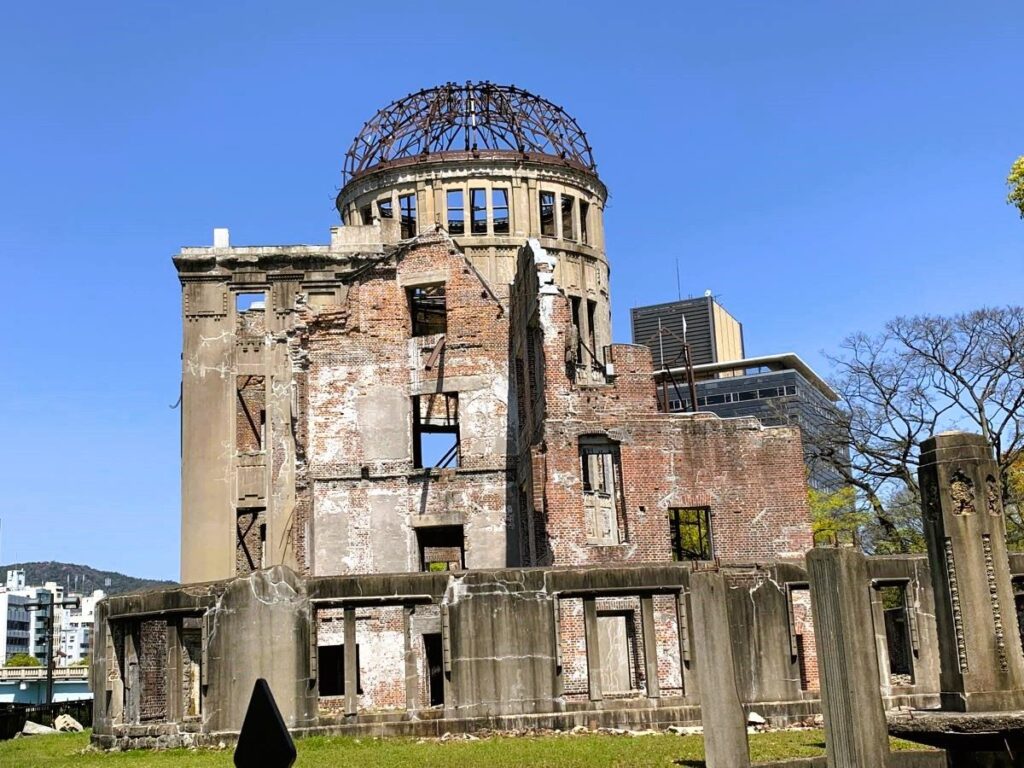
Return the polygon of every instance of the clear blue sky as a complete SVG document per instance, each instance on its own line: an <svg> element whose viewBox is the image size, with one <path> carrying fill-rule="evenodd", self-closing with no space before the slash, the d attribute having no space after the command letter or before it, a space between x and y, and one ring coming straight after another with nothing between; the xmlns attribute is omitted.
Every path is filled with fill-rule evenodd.
<svg viewBox="0 0 1024 768"><path fill-rule="evenodd" d="M683 296L711 289L744 324L748 354L793 350L825 370L823 355L851 331L871 331L896 314L945 313L1024 300L1024 225L1003 202L1005 172L1024 148L1024 100L1020 99L1024 8L1020 2L862 2L578 3L429 3L320 2L5 3L0 11L0 251L3 267L4 366L0 384L0 515L3 527L2 561L58 559L152 577L177 578L179 513L178 437L179 286L169 257L183 244L210 244L213 226L229 226L236 244L327 242L345 149L364 121L395 97L449 80L484 79L517 84L563 105L587 130L611 197L606 214L616 338L629 341L629 306L676 298L675 259L681 262Z"/></svg>

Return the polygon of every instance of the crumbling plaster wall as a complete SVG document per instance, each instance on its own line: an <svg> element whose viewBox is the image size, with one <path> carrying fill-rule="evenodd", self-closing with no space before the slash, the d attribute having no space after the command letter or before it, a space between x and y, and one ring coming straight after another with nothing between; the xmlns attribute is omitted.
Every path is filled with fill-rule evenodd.
<svg viewBox="0 0 1024 768"><path fill-rule="evenodd" d="M422 525L464 525L466 566L472 568L504 566L508 561L506 534L516 505L509 499L507 457L509 381L507 359L508 333L507 309L476 270L443 233L422 236L366 269L350 284L345 303L335 308L307 308L302 319L300 351L307 367L305 477L309 482L313 524L312 572L318 575L417 570L420 563L415 530ZM412 399L444 393L458 394L459 468L428 471L414 467ZM407 290L413 286L445 283L447 327L445 334L413 337Z"/></svg>

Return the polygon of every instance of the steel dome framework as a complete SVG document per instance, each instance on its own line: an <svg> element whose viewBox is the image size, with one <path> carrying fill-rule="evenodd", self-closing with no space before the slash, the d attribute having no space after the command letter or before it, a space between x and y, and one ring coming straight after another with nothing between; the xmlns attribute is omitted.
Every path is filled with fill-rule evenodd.
<svg viewBox="0 0 1024 768"><path fill-rule="evenodd" d="M452 83L411 94L382 109L362 128L346 154L345 178L351 180L374 168L425 159L434 156L511 154L526 159L536 156L552 159L596 174L592 150L583 131L575 120L556 104L515 86L468 82L463 85Z"/></svg>

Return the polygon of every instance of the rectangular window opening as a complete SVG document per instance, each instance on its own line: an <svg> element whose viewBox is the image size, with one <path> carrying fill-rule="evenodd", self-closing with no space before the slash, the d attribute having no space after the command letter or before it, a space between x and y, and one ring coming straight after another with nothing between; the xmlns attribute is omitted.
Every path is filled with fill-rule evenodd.
<svg viewBox="0 0 1024 768"><path fill-rule="evenodd" d="M454 235L461 235L465 234L465 220L464 195L461 189L455 190L448 190L446 194L447 204L447 217L449 234Z"/></svg>
<svg viewBox="0 0 1024 768"><path fill-rule="evenodd" d="M501 188L494 188L492 191L492 212L493 228L494 234L508 234L510 230L509 207L508 199L509 194L507 189Z"/></svg>
<svg viewBox="0 0 1024 768"><path fill-rule="evenodd" d="M583 244L589 244L589 234L588 221L590 204L588 202L581 200L579 204L580 232L580 239Z"/></svg>
<svg viewBox="0 0 1024 768"><path fill-rule="evenodd" d="M575 205L575 198L569 195L561 194L562 239L575 240L575 225L574 221Z"/></svg>
<svg viewBox="0 0 1024 768"><path fill-rule="evenodd" d="M345 694L345 662L344 645L318 646L318 693L320 697L335 696L341 696ZM360 652L360 647L357 643L356 649L357 673L357 694L363 694L359 660Z"/></svg>
<svg viewBox="0 0 1024 768"><path fill-rule="evenodd" d="M620 511L620 495L618 491L621 472L618 444L601 436L582 436L580 440L581 476L583 489L585 528L588 543L600 545L619 544L621 540L619 523Z"/></svg>
<svg viewBox="0 0 1024 768"><path fill-rule="evenodd" d="M430 707L442 706L444 702L444 682L442 637L440 633L429 633L423 635L423 640L429 692L429 703Z"/></svg>
<svg viewBox="0 0 1024 768"><path fill-rule="evenodd" d="M598 643L601 649L602 658L600 687L603 694L615 696L627 695L640 689L640 670L642 665L636 628L636 619L635 612L631 610L598 610L597 617Z"/></svg>
<svg viewBox="0 0 1024 768"><path fill-rule="evenodd" d="M486 189L470 189L471 217L471 234L476 235L487 234Z"/></svg>
<svg viewBox="0 0 1024 768"><path fill-rule="evenodd" d="M460 466L459 426L458 415L458 395L454 393L439 393L413 397L413 415L414 467L419 468L456 468Z"/></svg>
<svg viewBox="0 0 1024 768"><path fill-rule="evenodd" d="M414 193L398 196L401 219L400 226L402 239L406 239L414 237L417 233L417 211L416 196Z"/></svg>
<svg viewBox="0 0 1024 768"><path fill-rule="evenodd" d="M250 312L263 313L266 307L265 296L265 292L241 292L235 294L235 298L236 312L241 314Z"/></svg>
<svg viewBox="0 0 1024 768"><path fill-rule="evenodd" d="M435 526L416 529L420 558L421 572L436 572L465 570L465 551L463 525L454 526Z"/></svg>
<svg viewBox="0 0 1024 768"><path fill-rule="evenodd" d="M580 297L570 296L573 329L576 335L575 343L576 351L576 361L577 365L582 364L584 359L583 355L584 341L581 317L581 308L582 300Z"/></svg>
<svg viewBox="0 0 1024 768"><path fill-rule="evenodd" d="M669 508L669 514L671 545L674 560L678 562L712 560L713 552L710 509L706 507L689 507L685 508Z"/></svg>
<svg viewBox="0 0 1024 768"><path fill-rule="evenodd" d="M412 336L426 336L446 332L446 300L445 283L431 285L417 286L409 289L408 293L412 327Z"/></svg>
<svg viewBox="0 0 1024 768"><path fill-rule="evenodd" d="M883 613L887 652L889 663L890 684L894 686L903 685L910 685L914 684L913 651L910 621L907 602L905 583L889 584L876 586Z"/></svg>
<svg viewBox="0 0 1024 768"><path fill-rule="evenodd" d="M587 316L588 320L587 333L588 333L587 340L589 348L595 359L592 361L596 366L598 351L596 341L596 317L597 305L596 301L587 300Z"/></svg>
<svg viewBox="0 0 1024 768"><path fill-rule="evenodd" d="M392 202L390 198L388 198L377 201L377 207L380 218L393 218Z"/></svg>
<svg viewBox="0 0 1024 768"><path fill-rule="evenodd" d="M364 205L360 210L361 223L364 225L373 225L373 214L371 205Z"/></svg>
<svg viewBox="0 0 1024 768"><path fill-rule="evenodd" d="M265 512L263 508L253 508L251 509L237 509L236 514L236 574L244 575L264 567L265 558L264 554L265 536Z"/></svg>
<svg viewBox="0 0 1024 768"><path fill-rule="evenodd" d="M256 453L264 450L266 424L265 379L263 375L236 375L236 398L235 443L236 451L240 453Z"/></svg>
<svg viewBox="0 0 1024 768"><path fill-rule="evenodd" d="M540 220L540 231L542 236L556 237L555 224L555 194L552 192L540 191L539 196Z"/></svg>

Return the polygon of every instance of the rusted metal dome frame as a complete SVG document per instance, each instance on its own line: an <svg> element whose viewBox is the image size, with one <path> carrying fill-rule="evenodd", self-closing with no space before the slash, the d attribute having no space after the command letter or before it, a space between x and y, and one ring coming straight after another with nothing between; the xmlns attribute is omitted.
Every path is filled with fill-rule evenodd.
<svg viewBox="0 0 1024 768"><path fill-rule="evenodd" d="M558 105L515 86L484 83L449 84L412 93L382 109L364 125L346 154L344 173L346 183L372 170L442 157L516 156L520 158L553 160L595 174L596 168L591 147L578 123Z"/></svg>

